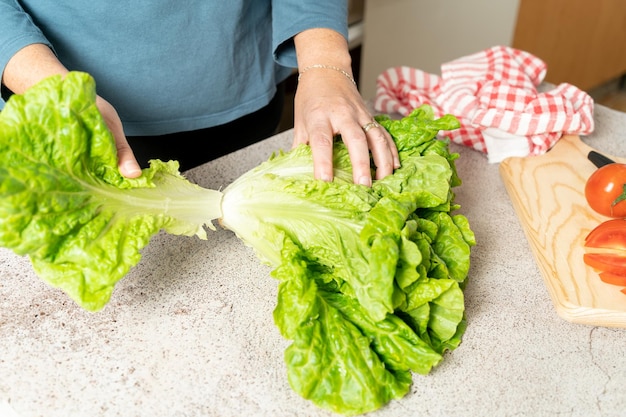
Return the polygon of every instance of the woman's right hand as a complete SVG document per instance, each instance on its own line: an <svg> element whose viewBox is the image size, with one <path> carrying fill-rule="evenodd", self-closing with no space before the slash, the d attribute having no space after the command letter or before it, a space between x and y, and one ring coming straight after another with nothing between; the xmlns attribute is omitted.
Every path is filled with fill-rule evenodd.
<svg viewBox="0 0 626 417"><path fill-rule="evenodd" d="M7 63L2 76L2 84L15 93L22 94L29 88L46 77L58 74L64 76L68 73L68 69L58 60L56 56L48 46L36 43L27 46L19 50ZM127 141L123 130L121 121L116 111L110 103L98 96L96 100L96 104L115 139L118 156L118 165L121 174L128 178L134 178L141 175L141 170Z"/></svg>
<svg viewBox="0 0 626 417"><path fill-rule="evenodd" d="M96 104L108 127L115 139L118 157L118 165L120 172L124 177L131 178L135 178L141 175L141 169L128 143L123 130L122 123L117 112L111 104L101 97L97 95Z"/></svg>

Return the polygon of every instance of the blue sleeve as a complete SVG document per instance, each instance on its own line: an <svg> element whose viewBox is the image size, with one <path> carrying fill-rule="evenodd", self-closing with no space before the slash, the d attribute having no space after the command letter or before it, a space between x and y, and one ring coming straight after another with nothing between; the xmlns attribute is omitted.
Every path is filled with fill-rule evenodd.
<svg viewBox="0 0 626 417"><path fill-rule="evenodd" d="M9 60L21 49L31 44L38 43L46 44L51 47L50 43L33 22L30 16L26 13L17 0L0 0L0 77L3 73ZM0 110L4 106L4 101L0 99Z"/></svg>
<svg viewBox="0 0 626 417"><path fill-rule="evenodd" d="M304 30L314 28L326 28L334 30L341 34L347 39L348 35L348 2L344 0L272 0L273 44L274 57L279 64L289 67L297 68L297 62L293 37Z"/></svg>

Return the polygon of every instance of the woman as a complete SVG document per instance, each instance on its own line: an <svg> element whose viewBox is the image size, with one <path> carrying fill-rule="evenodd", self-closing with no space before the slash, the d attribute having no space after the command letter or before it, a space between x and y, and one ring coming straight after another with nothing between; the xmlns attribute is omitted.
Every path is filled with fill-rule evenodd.
<svg viewBox="0 0 626 417"><path fill-rule="evenodd" d="M18 94L47 76L78 70L90 73L96 80L98 92L97 105L116 139L121 173L129 177L141 175L133 149L143 165L148 158L179 159L183 170L272 134L278 122L282 98L278 86L297 66L300 75L294 106L294 145L308 143L312 149L316 179L332 180L332 142L335 135L340 133L349 150L356 183L371 185L370 151L377 167L376 178L382 178L399 166L397 151L387 132L374 123L354 83L347 43L347 3L335 0L231 0L227 2L196 0L183 3L163 0L144 0L133 2L93 2L86 0L43 2L31 0L0 0L0 67L4 89Z"/></svg>

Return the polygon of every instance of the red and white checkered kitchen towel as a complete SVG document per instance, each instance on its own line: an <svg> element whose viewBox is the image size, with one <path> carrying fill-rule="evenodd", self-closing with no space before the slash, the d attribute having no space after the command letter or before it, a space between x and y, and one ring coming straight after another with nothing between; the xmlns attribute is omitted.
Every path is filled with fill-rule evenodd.
<svg viewBox="0 0 626 417"><path fill-rule="evenodd" d="M504 46L496 46L442 65L441 77L408 67L393 67L384 72L377 78L377 90L374 104L376 111L406 115L421 104L429 104L439 117L445 114L454 114L462 124L460 129L440 133L455 142L472 147L487 154L490 162L498 162L508 156L540 155L550 149L563 134L590 134L593 130L593 99L586 93L571 84L561 84L552 90L540 93L536 89L545 77L547 66L542 60L527 52Z"/></svg>

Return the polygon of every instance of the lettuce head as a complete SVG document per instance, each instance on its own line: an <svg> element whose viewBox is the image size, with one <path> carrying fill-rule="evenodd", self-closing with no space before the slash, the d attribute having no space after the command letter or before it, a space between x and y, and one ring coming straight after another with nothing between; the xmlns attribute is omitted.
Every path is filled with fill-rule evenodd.
<svg viewBox="0 0 626 417"><path fill-rule="evenodd" d="M443 359L444 351L458 347L465 329L463 289L469 271L470 249L476 242L466 217L453 213L459 206L455 203L453 188L461 184L454 163L458 155L449 152L447 142L436 138L439 131L458 128L458 121L450 115L435 119L432 109L424 105L398 121L379 115L378 122L392 134L399 151L401 168L369 187L353 184L348 151L340 139L334 143L335 178L331 183L314 179L311 150L307 145L273 155L220 191L203 188L188 181L179 171L177 161L152 161L139 178L129 179L119 175L114 140L95 104L95 82L87 73L72 72L67 77L49 77L23 94L11 96L0 116L0 245L29 257L39 278L60 289L82 307L93 312L106 307L115 285L140 260L140 251L158 231L202 238L217 224L229 230L254 249L261 261L270 265L279 284L274 319L281 334L292 342L285 353L289 383L296 392L323 408L348 415L370 412L408 393L413 373L426 374Z"/></svg>

